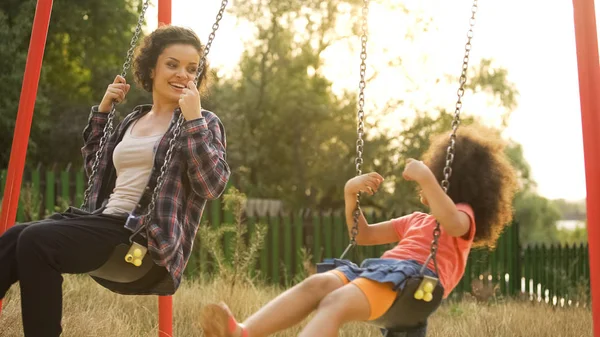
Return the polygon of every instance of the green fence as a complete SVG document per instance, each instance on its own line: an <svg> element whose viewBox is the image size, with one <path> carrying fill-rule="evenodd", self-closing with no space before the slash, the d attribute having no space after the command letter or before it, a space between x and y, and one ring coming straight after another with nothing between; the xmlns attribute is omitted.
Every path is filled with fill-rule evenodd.
<svg viewBox="0 0 600 337"><path fill-rule="evenodd" d="M490 252L482 249L473 249L469 257L464 276L454 292L455 297L472 290L474 284L497 288L496 293L506 296L527 296L532 300L569 304L575 302L587 302L589 298L589 264L587 244L573 245L539 245L523 247L519 244L518 234L519 224L507 227L498 240L496 249ZM339 257L348 244L348 233L342 212L317 212L308 210L287 215L275 215L246 218L251 231L257 221L268 225L268 234L257 265L257 275L267 281L274 283L286 283L305 270L302 248L307 249L312 255L312 263L316 263L325 258ZM52 171L29 170L24 173L24 182L17 215L17 223L40 218L68 204L81 205L85 184L83 170L68 170ZM233 215L223 211L220 199L210 202L202 218L212 226L233 222ZM393 245L356 247L350 251L348 258L357 263L368 257L378 257ZM210 258L197 241L188 269L193 274L205 271L210 267ZM382 215L366 214L370 222L383 221L399 215L393 214ZM6 171L0 171L1 177L0 193L4 190ZM227 247L232 242L227 236L223 243Z"/></svg>

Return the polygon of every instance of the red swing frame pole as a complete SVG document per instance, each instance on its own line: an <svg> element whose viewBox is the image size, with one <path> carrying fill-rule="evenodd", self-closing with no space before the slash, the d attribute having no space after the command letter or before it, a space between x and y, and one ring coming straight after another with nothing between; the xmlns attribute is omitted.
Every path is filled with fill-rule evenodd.
<svg viewBox="0 0 600 337"><path fill-rule="evenodd" d="M574 18L580 95L586 178L587 200L587 221L589 256L590 280L590 288L591 292L594 336L600 337L600 211L597 206L600 202L600 133L598 129L600 125L600 101L598 97L600 90L600 65L594 3L594 0L573 0Z"/></svg>
<svg viewBox="0 0 600 337"><path fill-rule="evenodd" d="M173 302L171 296L159 296L158 300L159 318L159 330L158 337L173 337L173 313L172 315ZM171 24L172 12L172 4L171 0L158 0L158 25L160 26L164 24L167 25Z"/></svg>
<svg viewBox="0 0 600 337"><path fill-rule="evenodd" d="M38 0L36 8L24 74L12 144L0 218L0 235L15 223L25 162L31 126L46 42L52 8L53 0ZM0 299L0 313L2 308L2 303Z"/></svg>
<svg viewBox="0 0 600 337"><path fill-rule="evenodd" d="M161 24L167 25L171 24L172 16L172 4L171 0L158 0L158 26L163 25Z"/></svg>

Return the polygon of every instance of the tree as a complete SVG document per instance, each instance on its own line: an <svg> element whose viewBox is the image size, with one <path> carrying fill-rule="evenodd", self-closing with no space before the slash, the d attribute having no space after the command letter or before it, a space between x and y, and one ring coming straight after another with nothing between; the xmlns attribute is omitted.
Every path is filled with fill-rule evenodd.
<svg viewBox="0 0 600 337"><path fill-rule="evenodd" d="M235 171L234 179L243 191L251 197L281 198L291 207L314 207L329 199L328 205L337 204L343 188L343 179L352 175L352 167L355 132L355 99L350 95L336 97L331 91L331 84L319 71L321 64L321 54L334 37L334 31L338 1L321 2L317 1L298 2L286 1L272 1L267 3L244 2L235 7L235 15L256 23L258 31L257 38L245 52L241 60L239 78L218 80L210 98L215 110L220 111L230 134L228 145L228 160ZM294 23L299 20L305 23L305 30L301 33L294 29Z"/></svg>
<svg viewBox="0 0 600 337"><path fill-rule="evenodd" d="M343 207L342 191L346 180L355 174L356 138L356 89L337 95L333 94L330 81L323 75L323 55L332 44L351 35L357 37L358 27L341 25L336 18L341 15L359 16L362 3L357 1L311 1L299 2L279 0L267 2L244 2L235 5L233 11L239 19L254 23L257 31L256 40L249 42L241 60L239 70L233 77L217 79L213 87L209 104L223 119L228 131L228 160L234 171L231 179L250 197L283 199L290 208L302 207L332 209ZM403 131L383 132L383 120L374 117L366 123L363 172L376 171L388 178L386 188L374 198L365 198L363 204L378 209L393 209L400 213L419 208L413 187L400 179L405 157L420 157L427 147L431 133L449 129L451 118L442 108L430 115L420 112L415 120L402 122L406 126ZM474 69L473 92L504 93L499 101L510 109L518 92L504 77L490 74L506 74L506 70L493 68L490 61ZM407 103L392 97L383 107L375 106L380 112L391 111ZM402 65L397 55L389 65ZM376 68L374 74L367 80L371 82L378 72ZM409 17L405 9L398 9Z"/></svg>
<svg viewBox="0 0 600 337"><path fill-rule="evenodd" d="M139 1L104 0L87 1L58 1L54 3L45 51L28 152L28 165L49 164L55 163L64 164L71 162L81 164L80 148L82 144L81 133L86 123L90 106L99 102L107 86L121 70L140 6ZM0 106L0 144L5 150L0 155L0 161L3 166L7 165L29 42L36 1L32 0L20 1L10 0L0 5L0 37L5 43L0 51L0 62L7 71L0 74L0 87L5 101ZM129 102L136 101L139 94L131 92L128 98ZM129 103L124 109L131 108Z"/></svg>

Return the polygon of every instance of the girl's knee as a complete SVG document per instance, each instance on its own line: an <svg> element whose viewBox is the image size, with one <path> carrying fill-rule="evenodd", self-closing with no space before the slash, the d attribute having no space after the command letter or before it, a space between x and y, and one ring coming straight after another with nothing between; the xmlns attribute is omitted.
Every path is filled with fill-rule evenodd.
<svg viewBox="0 0 600 337"><path fill-rule="evenodd" d="M335 290L339 288L343 285L342 281L336 276L330 273L323 273L321 274L314 274L310 276L301 283L303 287L310 291L320 292L323 291L330 292Z"/></svg>
<svg viewBox="0 0 600 337"><path fill-rule="evenodd" d="M333 320L335 320L341 323L352 321L365 321L368 319L370 311L370 306L359 289L352 285L347 285L342 288L335 291L325 296L318 306L318 311L324 313Z"/></svg>
<svg viewBox="0 0 600 337"><path fill-rule="evenodd" d="M346 297L342 296L342 292L334 291L325 296L319 305L319 309L329 308L336 309L336 307L342 307L346 304L344 302Z"/></svg>

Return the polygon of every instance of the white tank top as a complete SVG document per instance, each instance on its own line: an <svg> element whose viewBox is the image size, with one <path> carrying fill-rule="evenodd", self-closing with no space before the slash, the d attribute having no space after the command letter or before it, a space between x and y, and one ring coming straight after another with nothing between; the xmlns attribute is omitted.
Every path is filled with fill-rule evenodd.
<svg viewBox="0 0 600 337"><path fill-rule="evenodd" d="M117 176L115 187L108 201L106 208L103 213L108 214L131 213L141 198L144 189L147 185L152 168L154 159L154 153L159 142L163 135L161 134L143 137L132 136L131 131L135 123L131 124L126 131L122 141L118 143L113 152L113 161Z"/></svg>

